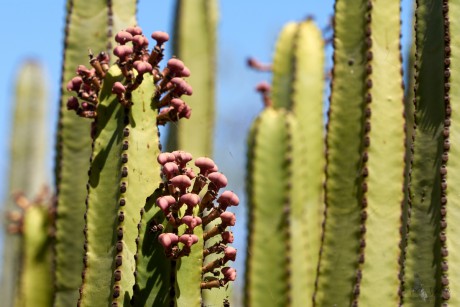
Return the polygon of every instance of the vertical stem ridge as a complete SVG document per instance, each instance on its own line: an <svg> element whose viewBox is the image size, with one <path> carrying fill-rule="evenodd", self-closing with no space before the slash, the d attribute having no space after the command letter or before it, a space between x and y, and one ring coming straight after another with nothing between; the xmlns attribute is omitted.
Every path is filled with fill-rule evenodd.
<svg viewBox="0 0 460 307"><path fill-rule="evenodd" d="M363 195L363 217L360 264L361 274L357 277L358 283L354 290L356 298L354 305L375 306L384 302L395 306L399 301L399 285L401 232L401 207L404 197L405 140L404 131L404 88L401 71L400 34L400 2L391 0L385 1L371 1L367 2L368 13L367 17L366 38L367 49L366 54L367 91L365 95L366 109L372 110L372 115L367 117L364 124L365 137L363 141L364 151L368 156L368 160L364 163L362 171L363 181L362 189Z"/></svg>
<svg viewBox="0 0 460 307"><path fill-rule="evenodd" d="M439 236L441 248L441 278L440 282L441 298L441 303L446 304L451 296L449 289L449 267L448 246L447 241L451 234L446 232L446 226L447 204L449 200L448 196L447 167L448 159L442 159L440 170L441 183L440 230ZM449 10L448 0L443 0L443 8L444 40L444 112L445 116L444 120L443 139L443 157L448 157L451 144L449 139L450 135L451 115L450 88L450 65L451 61L450 57L451 53L450 38L450 33Z"/></svg>
<svg viewBox="0 0 460 307"><path fill-rule="evenodd" d="M266 108L252 126L249 138L249 156L254 158L249 159L247 183L249 202L248 234L249 238L248 253L246 268L245 304L249 306L286 306L289 301L289 292L288 281L289 273L286 263L286 250L287 246L286 237L286 205L288 197L288 173L289 161L285 154L289 146L286 128L287 112L283 110L276 110L272 108Z"/></svg>
<svg viewBox="0 0 460 307"><path fill-rule="evenodd" d="M372 8L373 5L371 0L367 0L365 17L366 21L365 30L366 55L365 60L365 74L366 72L365 83L366 91L364 101L364 114L365 114L363 127L362 152L363 159L362 163L361 180L361 185L359 194L361 195L361 218L360 227L361 237L359 243L358 267L356 271L356 279L353 291L353 301L352 306L358 306L362 276L363 265L365 261L366 233L366 222L368 215L367 209L368 203L367 195L368 187L367 178L369 175L368 163L369 157L370 137L371 121L370 122L371 114L372 97L371 90L373 85L372 76L372 56L373 58L372 47L373 41L371 28Z"/></svg>
<svg viewBox="0 0 460 307"><path fill-rule="evenodd" d="M123 108L115 95L110 94L114 81L121 81L123 77L120 70L117 66L112 66L105 76L101 91L101 100L98 105L95 136L88 184L87 209L85 215L86 224L85 231L85 246L84 270L82 276L83 281L80 290L79 306L87 306L111 304L114 292L112 292L113 280L112 280L115 256L124 249L124 245L117 242L115 227L117 223L119 206L124 206L126 201L119 197L124 188L120 185L121 169L122 140L125 134L124 128L126 125Z"/></svg>
<svg viewBox="0 0 460 307"><path fill-rule="evenodd" d="M311 306L318 262L321 236L321 224L323 220L324 202L323 190L325 161L324 152L323 96L324 90L324 44L321 32L311 18L298 23L296 32L290 48L293 52L292 63L292 82L290 91L285 99L289 105L296 123L290 130L293 138L292 167L292 190L291 195L292 201L290 217L293 222L291 227L292 233L291 244L293 248L291 255L293 267L291 281L293 297L292 306ZM273 68L277 67L275 62ZM274 79L276 74L274 70Z"/></svg>
<svg viewBox="0 0 460 307"><path fill-rule="evenodd" d="M139 234L136 240L137 244L137 252L135 256L136 264L134 292L132 302L132 306L170 306L174 300L170 294L171 289L174 289L175 279L175 268L173 268L171 260L167 259L163 249L158 241L158 237L168 225L163 213L155 204L156 199L162 195L163 186L155 190L151 196L147 197L145 206L141 211L141 219L138 226Z"/></svg>
<svg viewBox="0 0 460 307"><path fill-rule="evenodd" d="M414 126L412 167L411 168L408 216L407 248L404 269L404 304L408 306L420 306L420 302L434 302L435 307L440 305L440 280L442 268L441 244L440 240L441 216L441 179L440 168L442 164L444 142L443 135L445 116L445 108L439 106L443 104L444 92L444 35L442 9L442 2L430 0L417 0L415 15L415 41L416 47L414 84Z"/></svg>
<svg viewBox="0 0 460 307"><path fill-rule="evenodd" d="M78 290L81 284L80 274L83 267L81 260L84 254L83 246L85 238L81 235L75 235L75 231L80 232L84 227L85 223L83 217L85 210L84 202L87 195L85 188L87 182L88 158L91 154L90 123L85 119L79 117L67 111L67 94L66 85L68 80L75 76L75 70L78 65L87 61L87 49L90 45L95 52L104 51L108 52L106 39L107 29L107 0L101 0L89 2L78 0L68 0L64 44L64 50L61 75L60 102L56 149L55 178L57 195L56 216L56 243L54 247L55 285L56 290L54 303L55 307L74 305L78 298Z"/></svg>
<svg viewBox="0 0 460 307"><path fill-rule="evenodd" d="M131 290L122 288L122 277L129 274L124 267L131 266L131 262L135 259L130 259L129 254L126 250L128 247L126 242L124 224L126 218L127 222L130 217L125 215L124 209L136 205L127 200L126 194L128 194L129 185L130 173L128 166L132 157L129 156L128 152L130 145L134 147L134 144L130 144L130 136L132 133L130 125L130 112L129 108L124 108L123 120L124 124L123 133L123 137L121 142L122 150L119 158L121 162L119 184L120 190L118 203L119 207L117 215L117 219L116 223L118 226L114 228L116 236L116 244L115 242L116 252L114 258L114 271L112 275L112 306L117 306L120 302L122 306L125 295L123 293Z"/></svg>
<svg viewBox="0 0 460 307"><path fill-rule="evenodd" d="M296 268L293 260L294 256L292 253L294 249L292 239L294 235L292 228L292 210L295 205L292 193L293 182L292 178L293 174L293 149L295 145L293 142L293 135L294 131L293 122L294 118L288 117L285 121L286 139L287 143L285 155L285 163L287 171L286 178L287 182L286 187L286 192L284 202L284 208L283 213L284 225L283 229L285 233L286 245L285 253L286 261L286 271L285 275L287 280L288 290L286 302L286 307L291 306L295 303L297 293L293 292L292 289L294 287L292 277L295 273L294 271Z"/></svg>
<svg viewBox="0 0 460 307"><path fill-rule="evenodd" d="M449 0L444 2L446 12L448 19L449 36L445 38L449 43L449 67L445 61L445 69L444 74L449 76L449 82L450 86L449 95L449 99L450 109L446 107L446 113L450 118L449 134L450 144L448 160L448 183L446 193L448 197L447 214L445 218L441 220L441 226L447 234L446 244L448 249L448 286L445 281L441 280L444 290L450 292L449 306L455 306L460 305L460 226L458 222L460 219L460 198L458 194L458 188L460 184L460 172L458 172L460 165L460 147L456 144L459 139L460 129L459 107L460 95L459 77L460 73L459 49L460 45L460 1Z"/></svg>
<svg viewBox="0 0 460 307"><path fill-rule="evenodd" d="M364 106L365 50L364 16L367 1L357 1L337 0L335 4L334 31L334 58L333 81L331 85L330 108L328 112L328 117L326 147L326 166L325 201L326 207L321 241L320 259L315 287L314 306L327 306L352 302L352 292L355 281L359 248L361 210L360 191L361 181L362 149Z"/></svg>
<svg viewBox="0 0 460 307"><path fill-rule="evenodd" d="M404 266L405 252L407 244L407 219L408 201L409 197L408 192L409 179L411 166L411 160L412 156L410 150L411 139L413 135L412 127L408 126L414 123L410 117L412 115L413 111L410 104L411 103L408 94L412 87L412 82L409 80L407 85L404 81L403 59L402 54L402 45L401 41L402 33L402 27L400 27L399 34L400 40L399 44L400 62L400 74L402 81L402 89L404 94L403 98L404 130L404 172L403 191L404 195L400 207L401 212L400 219L400 225L399 230L401 237L399 244L400 253L398 258L399 270L398 275L397 273L399 283L398 288L398 300L399 298L398 306L403 306L404 280ZM411 46L408 62L409 61L409 79L413 70L410 68L410 64L412 60L412 48ZM402 2L400 2L399 9L399 14L401 17L402 11ZM402 19L399 23L402 24Z"/></svg>
<svg viewBox="0 0 460 307"><path fill-rule="evenodd" d="M144 75L144 79L140 86L130 94L132 105L129 109L125 109L124 120L126 125L123 130L124 136L121 143L122 149L120 158L121 164L119 205L124 198L124 205L119 207L117 220L119 225L113 229L117 237L117 246L122 244L123 250L119 251L113 260L115 264L114 283L112 295L114 299L113 302L122 305L130 304L130 300L133 295L133 287L135 283L134 273L136 268L135 261L135 255L137 251L136 239L138 235L138 223L140 219L140 210L144 207L145 201L153 189L159 185L161 179L158 173L159 165L155 162L159 152L158 147L156 119L157 107L156 100L152 101L155 89L151 75ZM116 260L121 260L122 264L118 266ZM120 295L115 297L118 289Z"/></svg>
<svg viewBox="0 0 460 307"><path fill-rule="evenodd" d="M434 302L435 307L441 305L441 277L443 269L441 250L440 230L442 226L441 217L442 186L440 169L442 164L444 147L443 131L445 122L444 91L444 32L442 10L442 1L418 0L415 13L416 19L415 33L416 41L415 84L414 111L414 129L413 156L410 189L410 210L407 217L410 221L405 266L405 276L404 303L408 306L419 306L421 302Z"/></svg>

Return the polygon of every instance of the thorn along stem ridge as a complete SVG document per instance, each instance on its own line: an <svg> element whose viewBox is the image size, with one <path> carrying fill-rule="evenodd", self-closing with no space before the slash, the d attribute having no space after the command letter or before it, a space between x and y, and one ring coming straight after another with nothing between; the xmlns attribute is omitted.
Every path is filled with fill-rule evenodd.
<svg viewBox="0 0 460 307"><path fill-rule="evenodd" d="M441 219L439 239L441 247L442 264L441 269L441 298L443 303L447 303L451 296L449 288L449 276L448 267L449 263L448 258L447 233L446 231L447 225L446 221L448 197L447 188L448 190L447 179L448 170L447 165L447 159L442 159L440 170L441 184L441 195L440 218ZM445 113L443 135L443 156L448 157L450 148L450 128L451 116L450 87L450 78L451 74L450 70L451 56L451 47L449 12L449 5L447 0L443 0L443 10L444 38L444 105Z"/></svg>

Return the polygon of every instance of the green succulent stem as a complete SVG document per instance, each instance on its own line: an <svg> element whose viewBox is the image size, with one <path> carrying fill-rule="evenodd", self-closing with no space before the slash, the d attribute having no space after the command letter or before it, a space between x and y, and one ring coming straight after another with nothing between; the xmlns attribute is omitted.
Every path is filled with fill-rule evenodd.
<svg viewBox="0 0 460 307"><path fill-rule="evenodd" d="M326 202L327 210L321 263L319 268L318 305L338 303L348 301L354 305L361 304L370 306L384 302L395 304L399 302L399 268L403 198L405 149L403 109L404 90L402 84L400 52L400 10L399 3L393 1L381 2L367 1L360 11L356 11L364 22L364 37L358 38L353 48L361 47L363 57L357 60L349 58L345 71L339 71L339 65L335 66L332 93L328 140L328 162L326 189ZM361 140L354 149L354 158L349 157L348 166L355 166L354 175L350 172L348 176L357 180L346 182L337 181L343 174L336 174L339 158L333 155L338 148L342 148L341 154L343 158L343 147L338 142L345 141L345 134L352 131L341 132L341 140L334 139L339 132L333 129L339 126L339 120L350 122L350 118L334 118L335 107L341 101L337 94L350 94L356 91L349 99L361 102L354 105L357 124L355 122L355 141ZM336 47L335 56L340 56L345 46L342 40L349 33L340 33L342 22L346 22L346 18L339 20L339 11L342 7L338 1L336 7L336 34L334 41ZM342 88L335 82L341 82L347 71L352 74L362 72L363 78L355 78L358 88L351 90ZM348 197L354 194L359 200L352 199L348 202L337 196ZM348 239L343 238L339 233L348 228ZM352 218L356 224L346 226L341 223L349 222ZM344 100L342 107L350 107L349 103ZM340 110L342 115L352 111ZM356 153L361 153L361 159L357 159ZM354 278L347 274L356 273ZM349 283L354 279L354 285ZM360 113L365 116L359 118Z"/></svg>
<svg viewBox="0 0 460 307"><path fill-rule="evenodd" d="M326 170L325 197L326 208L322 244L314 302L316 306L324 306L346 304L351 304L356 272L358 265L358 259L361 217L362 179L361 172L363 163L364 111L365 75L365 33L366 23L365 18L367 1L359 1L337 0L335 4L334 27L334 67L332 73L330 104L327 129L326 152L327 165Z"/></svg>
<svg viewBox="0 0 460 307"><path fill-rule="evenodd" d="M295 70L297 67L295 61L295 47L296 37L298 34L299 26L296 22L291 22L284 26L278 38L273 59L273 82L270 96L274 107L277 108L292 109L292 97L295 75Z"/></svg>
<svg viewBox="0 0 460 307"><path fill-rule="evenodd" d="M177 0L176 5L174 31L174 54L185 63L192 73L188 80L194 91L193 95L188 98L187 102L194 111L194 115L189 120L170 127L167 146L168 150L186 149L195 156L211 156L213 149L213 132L215 113L216 49L216 42L218 14L217 0L200 0L192 2L185 0Z"/></svg>
<svg viewBox="0 0 460 307"><path fill-rule="evenodd" d="M64 60L62 70L61 100L58 135L56 165L56 178L58 197L56 228L55 261L55 279L56 285L55 306L68 306L74 304L78 298L78 289L81 284L82 259L83 255L84 234L75 236L75 230L83 230L85 223L83 217L85 210L84 204L86 195L87 172L90 166L88 159L91 153L90 125L88 121L67 111L66 106L68 95L65 95L67 82L74 76L76 67L80 64L86 62L88 47L97 53L103 51L110 54L114 44L112 33L116 33L122 29L136 24L136 12L137 2L133 0L125 1L94 1L89 4L85 1L75 0L68 0L67 7L66 35L64 46Z"/></svg>
<svg viewBox="0 0 460 307"><path fill-rule="evenodd" d="M276 304L281 306L288 303L294 306L311 306L321 239L321 225L323 218L323 190L324 150L322 110L324 71L324 47L321 33L311 19L296 23L288 23L281 32L276 45L273 66L273 84L271 94L272 107L267 107L258 118L252 128L248 143L249 149L249 168L247 188L250 197L249 204L249 250L247 262L245 302L251 306L262 306L266 304ZM261 235L263 228L270 229L283 241L280 248L284 253L269 253L264 249L270 236L276 236L271 232ZM286 263L283 268L278 269L275 276L262 275L263 266L271 262L281 265L283 258ZM270 291L272 287L278 291L268 298L264 292ZM263 252L267 253L265 262L260 264L258 257L262 257ZM270 180L280 180L277 188ZM269 146L280 147L275 150L267 150ZM269 217L269 210L273 210L274 217ZM271 206L266 205L274 197ZM273 219L281 219L276 224ZM273 193L280 193L275 198Z"/></svg>
<svg viewBox="0 0 460 307"><path fill-rule="evenodd" d="M22 223L22 262L20 278L20 288L15 306L19 307L46 306L51 306L53 301L53 294L54 290L52 268L52 238L50 234L52 223L49 205L40 204L31 204L24 212Z"/></svg>
<svg viewBox="0 0 460 307"><path fill-rule="evenodd" d="M13 199L13 193L19 192L32 199L39 191L44 186L49 184L49 176L47 170L46 158L49 152L47 139L48 97L47 85L43 67L36 60L27 60L21 66L15 81L14 98L14 114L12 132L10 144L9 180L6 190L6 197L2 211L6 213L18 210ZM2 302L5 306L13 306L18 294L19 276L22 265L20 255L23 238L5 231L3 246L2 276L1 280L0 295ZM7 221L3 220L3 227Z"/></svg>
<svg viewBox="0 0 460 307"><path fill-rule="evenodd" d="M81 284L82 263L84 238L83 234L86 190L85 186L88 180L87 172L90 166L88 159L91 153L90 124L87 120L76 116L66 110L67 96L66 84L75 74L75 70L78 64L87 62L87 51L89 47L98 52L107 51L108 37L109 12L107 1L92 1L90 5L86 1L76 0L68 0L67 6L66 35L64 45L64 57L62 71L61 97L57 141L56 171L57 199L56 230L55 259L55 282L56 288L54 305L57 307L74 305L78 298L78 290Z"/></svg>
<svg viewBox="0 0 460 307"><path fill-rule="evenodd" d="M377 305L383 302L396 305L399 303L399 276L400 268L399 261L401 237L400 233L404 192L405 143L403 110L404 89L402 79L400 44L400 3L393 1L368 1L368 30L366 41L370 39L372 43L367 45L366 58L367 79L365 84L367 88L365 107L373 112L365 121L364 150L368 157L362 168L363 184L362 188L363 194L362 213L367 217L362 220L362 230L360 254L364 258L360 266L355 289L355 300L365 306Z"/></svg>
<svg viewBox="0 0 460 307"><path fill-rule="evenodd" d="M448 174L448 184L445 191L447 195L449 204L449 211L446 218L447 224L446 232L447 236L447 241L444 246L448 249L448 276L449 284L447 285L441 279L442 289L441 297L452 306L460 304L460 297L455 293L460 293L460 230L457 224L460 212L458 209L460 204L460 198L455 188L460 182L459 174L455 171L460 165L460 155L458 146L452 145L449 150L449 160L447 164ZM452 111L458 107L458 103L460 96L460 85L458 77L460 76L460 54L458 49L460 45L460 26L459 15L460 5L459 1L443 1L444 11L444 22L449 25L448 31L445 28L444 39L449 42L450 52L445 51L445 56L450 59L450 67L444 64L445 82L445 89L448 82L450 84L449 91L450 100L445 103L445 111L447 116L450 108L452 114L449 115L451 120L449 139L453 142L459 137L460 129L458 115ZM446 121L444 124L446 130ZM445 299L449 297L448 301Z"/></svg>
<svg viewBox="0 0 460 307"><path fill-rule="evenodd" d="M158 241L158 237L162 230L167 228L168 224L162 211L155 204L156 199L162 195L162 191L158 188L148 197L145 205L141 212L141 219L140 223L136 261L136 284L134 288L133 306L169 306L173 298L171 294L171 289L176 280L171 278L174 274L171 260L166 257L163 249Z"/></svg>
<svg viewBox="0 0 460 307"><path fill-rule="evenodd" d="M300 151L294 155L293 168L299 173L293 173L293 185L298 184L298 191L293 191L293 195L298 195L293 203L292 218L299 217L299 229L304 228L302 234L306 239L292 239L292 246L301 246L305 244L306 251L292 251L291 257L298 257L297 261L293 258L293 270L292 292L297 294L292 296L292 304L298 306L305 306L311 304L313 295L321 241L321 225L324 219L324 179L325 158L324 127L323 112L325 69L324 41L321 32L312 20L307 20L298 24L297 34L293 43L294 57L294 78L292 82L292 91L290 95L292 112L298 123L299 137L296 142ZM301 276L302 271L294 268L305 264L308 279ZM298 280L307 280L307 284L303 288L301 282L296 281L295 275L298 275ZM300 302L296 303L296 297L300 298ZM296 293L305 292L301 296Z"/></svg>
<svg viewBox="0 0 460 307"><path fill-rule="evenodd" d="M169 127L167 146L168 151L183 149L191 152L194 157L204 156L212 157L214 132L215 112L216 54L217 43L218 0L200 0L196 1L176 0L174 32L174 54L186 63L192 73L188 80L194 91L193 95L187 98L187 102L193 110L193 116L188 120ZM178 305L181 306L183 298L185 306L218 305L229 295L225 289L201 290L198 285L202 277L201 271L196 268L203 265L202 247L192 246L192 251L186 262L178 263L177 277L178 287L196 298L191 301L189 295L185 294L178 298ZM206 244L211 245L215 243L212 239ZM205 261L212 261L214 257L208 257ZM213 227L215 223L211 223L206 229ZM200 303L200 297L204 299Z"/></svg>
<svg viewBox="0 0 460 307"><path fill-rule="evenodd" d="M135 255L138 250L135 241L138 235L138 222L140 218L140 211L151 192L151 187L159 184L159 167L155 168L158 152L158 133L156 125L156 103L151 103L155 88L151 76L144 75L144 80L138 88L131 93L132 106L128 108L123 107L116 95L111 93L114 82L122 80L123 76L118 66L114 66L107 72L101 92L96 123L96 135L94 141L87 202L86 222L86 262L80 303L85 306L89 306L108 303L129 304L134 286Z"/></svg>
<svg viewBox="0 0 460 307"><path fill-rule="evenodd" d="M248 256L246 260L245 305L250 306L286 306L290 295L288 287L290 274L289 265L289 229L285 226L288 221L290 198L288 183L290 173L289 147L293 145L290 140L289 120L293 120L292 116L286 116L286 111L267 108L259 116L252 126L248 141L249 153L247 183L249 205L248 230ZM288 180L280 180L284 177Z"/></svg>
<svg viewBox="0 0 460 307"><path fill-rule="evenodd" d="M419 306L421 302L433 302L436 307L441 304L440 293L441 271L442 267L441 244L439 237L441 215L441 176L440 171L444 141L442 132L444 127L445 111L443 107L444 89L444 34L442 10L442 2L426 0L417 1L415 16L415 42L416 46L415 67L415 96L414 100L415 110L414 119L415 127L410 188L410 222L405 263L405 277L404 304L408 306Z"/></svg>

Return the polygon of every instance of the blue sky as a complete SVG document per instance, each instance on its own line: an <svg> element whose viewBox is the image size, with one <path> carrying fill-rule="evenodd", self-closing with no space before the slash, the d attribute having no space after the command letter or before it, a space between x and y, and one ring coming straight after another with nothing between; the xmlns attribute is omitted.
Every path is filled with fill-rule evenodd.
<svg viewBox="0 0 460 307"><path fill-rule="evenodd" d="M253 89L260 80L270 80L270 74L251 71L246 66L246 57L253 56L265 62L270 62L276 37L283 25L289 21L298 21L312 14L320 28L325 28L333 11L333 0L308 1L304 0L263 1L221 0L220 5L220 22L218 32L218 54L217 125L215 132L215 159L231 182L229 188L235 190L244 201L245 143L248 129L252 121L262 109L261 98ZM65 0L39 1L23 0L25 1L11 1L0 10L0 26L3 30L3 41L0 53L3 59L0 74L0 104L4 110L0 114L0 203L5 197L5 189L7 185L9 135L12 113L13 82L16 71L24 59L31 57L40 60L47 71L47 78L50 89L50 120L49 141L50 151L54 144L54 134L56 122L65 15ZM147 32L158 30L171 31L174 0L155 1L139 0L138 24ZM407 39L410 28L411 0L403 0L403 53L407 54ZM237 211L239 227L235 231L238 238L237 247L244 253L244 240L245 210L243 206ZM329 47L327 58L329 68L331 64L331 47ZM236 268L242 268L244 258L240 256ZM52 153L48 162L52 164Z"/></svg>

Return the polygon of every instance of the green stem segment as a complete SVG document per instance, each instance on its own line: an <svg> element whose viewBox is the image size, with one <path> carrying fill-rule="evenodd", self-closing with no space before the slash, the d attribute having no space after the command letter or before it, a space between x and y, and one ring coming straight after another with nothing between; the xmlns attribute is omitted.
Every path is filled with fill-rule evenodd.
<svg viewBox="0 0 460 307"><path fill-rule="evenodd" d="M83 306L102 305L109 305L112 301L111 292L113 279L114 261L117 250L123 251L123 244L117 244L117 238L115 232L118 216L119 204L121 169L122 164L121 159L125 111L114 95L110 94L114 81L121 81L123 77L118 67L114 66L107 72L101 92L103 100L99 101L97 124L97 132L93 144L93 151L91 161L90 176L88 184L87 210L85 216L86 221L85 232L86 236L85 249L86 253L84 261L85 265L79 303Z"/></svg>
<svg viewBox="0 0 460 307"><path fill-rule="evenodd" d="M213 147L213 135L215 112L216 52L216 40L218 13L217 0L199 0L195 1L177 0L175 18L174 45L174 54L185 63L192 73L187 80L194 89L193 95L186 100L193 110L193 115L189 120L170 127L168 143L168 152L179 149L186 149L195 157L212 155Z"/></svg>
<svg viewBox="0 0 460 307"><path fill-rule="evenodd" d="M285 224L289 221L288 215L290 200L288 187L291 165L289 158L290 136L291 131L288 125L288 120L293 120L292 116L288 118L285 111L266 108L252 126L248 142L249 150L247 185L248 190L249 212L248 222L249 230L248 255L246 264L245 306L286 306L289 301L289 292L288 283L290 274L289 261L289 231ZM293 220L293 225L297 224Z"/></svg>
<svg viewBox="0 0 460 307"><path fill-rule="evenodd" d="M107 1L103 0L92 1L89 5L88 1L74 0L69 0L67 4L67 13L66 36L64 46L64 58L62 70L61 99L58 133L56 165L57 205L56 228L55 263L55 282L56 290L54 303L56 307L74 305L78 298L78 289L81 284L81 278L84 237L82 233L84 226L85 198L87 193L85 187L88 180L87 172L89 168L88 158L91 153L90 124L87 120L76 116L66 110L67 96L66 84L75 74L75 69L79 64L87 62L88 47L96 52L107 51L109 24L109 12Z"/></svg>
<svg viewBox="0 0 460 307"><path fill-rule="evenodd" d="M446 218L447 226L446 228L447 238L446 246L449 252L448 261L449 268L448 275L449 284L447 285L441 281L443 288L442 296L446 299L448 292L450 297L449 305L455 306L460 304L460 297L454 294L460 293L460 229L458 223L460 219L460 198L454 189L460 185L460 178L457 169L460 168L460 154L458 145L455 146L453 140L458 140L460 131L460 121L459 114L452 111L450 115L450 132L451 146L449 150L448 172L448 184L445 192L448 197L448 213ZM444 1L445 20L447 20L449 25L448 31L445 30L445 39L447 38L450 44L450 67L445 64L445 74L450 71L450 77L445 81L450 83L449 101L446 105L446 116L449 110L456 110L460 96L460 59L460 53L458 49L460 45L460 1Z"/></svg>
<svg viewBox="0 0 460 307"><path fill-rule="evenodd" d="M300 152L294 155L293 168L297 170L298 174L293 181L293 185L298 184L298 190L292 195L298 195L292 209L292 217L301 217L299 223L303 224L306 244L304 253L292 250L291 257L299 257L297 261L293 261L293 280L291 284L293 293L302 293L302 295L293 295L292 304L296 306L306 306L311 304L313 295L321 241L321 227L324 217L324 174L325 162L324 150L325 146L324 139L323 103L325 75L324 70L324 44L321 32L311 19L298 24L297 33L293 42L294 58L294 76L291 92L286 100L290 99L292 112L298 123L299 138L295 143L299 144L294 149L299 148ZM296 281L296 274L302 280L302 270L295 270L296 266L306 265L306 273L308 277L306 287L302 288L302 283ZM303 240L291 238L293 247ZM304 297L308 298L307 305L302 304ZM302 298L297 305L295 297Z"/></svg>
<svg viewBox="0 0 460 307"><path fill-rule="evenodd" d="M445 112L443 107L444 87L444 35L442 9L441 1L419 0L417 4L415 19L416 56L415 63L415 110L414 121L416 125L413 149L412 167L410 189L410 219L405 266L405 277L404 304L408 306L420 306L420 302L434 302L434 306L440 306L441 273L442 269L441 244L439 235L441 224L441 179L440 168L442 163L443 141L443 135Z"/></svg>
<svg viewBox="0 0 460 307"><path fill-rule="evenodd" d="M245 297L247 305L256 306L263 306L267 304L302 306L311 306L321 238L321 226L323 210L323 192L322 188L324 163L322 108L322 102L324 74L324 60L323 41L320 32L310 19L300 23L289 23L283 29L277 42L273 67L273 85L271 95L273 108L267 108L254 124L249 139L250 152L249 157L248 192L250 197L249 236L249 248L246 279L247 284ZM266 252L265 248L273 246L275 240L280 240L279 247L284 252ZM276 275L267 276L272 273L267 267L273 268L270 262L277 263ZM266 257L265 261L260 262L260 257ZM268 232L261 229L273 229ZM266 296L268 290L272 295Z"/></svg>
<svg viewBox="0 0 460 307"><path fill-rule="evenodd" d="M138 246L136 258L136 284L134 290L133 305L138 307L147 306L170 306L172 298L171 295L171 288L175 281L171 277L174 273L171 266L171 260L166 258L163 248L158 241L158 237L168 225L167 221L164 217L164 213L155 204L156 199L162 195L162 189L157 189L147 200L142 212L142 216L139 229Z"/></svg>
<svg viewBox="0 0 460 307"><path fill-rule="evenodd" d="M156 158L160 152L158 146L159 142L156 122L157 106L158 100L151 103L155 88L152 76L144 76L144 82L132 93L131 100L133 104L129 110L125 110L125 119L130 122L124 127L121 158L122 162L121 168L120 189L118 204L120 204L118 215L117 239L116 248L122 243L123 247L122 251L117 250L116 260L122 259L122 265L118 266L115 262L114 282L114 289L120 287L120 297L115 297L115 289L112 294L114 301L121 305L129 304L129 301L133 294L135 258L137 251L136 239L138 235L138 224L140 217L140 211L154 186L158 186L160 181L159 171L160 169L156 162ZM124 206L120 203L124 199ZM123 192L122 186L126 187Z"/></svg>
<svg viewBox="0 0 460 307"><path fill-rule="evenodd" d="M375 306L385 302L396 306L399 302L399 263L401 237L400 232L401 227L404 177L405 143L403 110L404 90L402 80L400 45L400 4L396 1L368 1L366 41L367 45L366 58L366 109L371 111L372 115L366 117L364 124L364 153L368 158L362 169L363 182L361 188L363 193L362 204L362 234L360 244L360 265L354 292L355 302L367 306Z"/></svg>
<svg viewBox="0 0 460 307"><path fill-rule="evenodd" d="M151 192L151 187L159 184L159 167L155 168L158 152L158 133L155 120L157 104L150 104L155 89L152 76L144 75L144 81L131 94L130 101L134 104L129 108L124 108L115 95L110 93L114 82L122 80L123 76L118 66L113 66L106 75L101 93L96 124L97 133L95 137L87 203L86 224L87 241L85 245L87 253L85 259L86 263L80 303L85 306L102 305L112 302L118 304L128 304L132 296L134 281L135 259L137 248L135 241L138 235L138 223L140 216L140 211Z"/></svg>
<svg viewBox="0 0 460 307"><path fill-rule="evenodd" d="M17 208L12 198L12 193L20 192L30 199L34 198L43 186L49 184L46 161L48 153L47 140L47 110L48 106L47 97L47 88L43 74L43 68L36 61L27 61L22 66L16 79L15 98L15 111L12 131L11 144L9 184L6 191L6 199L4 207L5 212L15 211ZM20 258L20 247L23 240L17 235L6 232L4 237L3 262L0 296L3 306L14 306L14 302L17 295L18 279L21 268Z"/></svg>
<svg viewBox="0 0 460 307"><path fill-rule="evenodd" d="M84 203L86 194L87 171L89 167L88 158L91 152L90 126L88 121L66 111L67 95L61 94L61 101L57 149L56 176L58 199L56 227L55 265L56 269L55 276L56 289L55 306L68 306L76 303L78 296L78 289L81 284L82 263L84 235L74 235L85 227L83 217L85 209ZM66 34L64 50L64 62L62 70L62 93L66 93L66 83L74 76L76 67L87 60L88 47L92 49L97 55L102 50L110 54L112 46L112 32L115 33L124 28L135 25L136 1L132 0L126 1L113 0L109 1L96 0L90 3L78 0L69 0L67 4L67 17Z"/></svg>
<svg viewBox="0 0 460 307"><path fill-rule="evenodd" d="M192 73L187 80L193 88L195 93L186 101L193 110L193 115L189 120L180 122L176 125L170 125L167 145L168 151L184 149L191 153L194 157L206 156L211 158L213 151L213 145L215 114L216 50L217 23L218 19L218 0L198 0L194 1L176 0L174 40L174 53L185 62ZM178 268L177 275L178 287L185 291L178 299L179 307L182 301L186 306L220 305L224 299L228 297L227 291L222 288L202 291L198 286L202 277L201 271L196 268L203 265L203 258L201 250L198 246L192 246L192 252L186 261L182 262ZM213 245L215 240L207 240L207 246ZM206 229L210 229L215 225L211 222ZM207 257L206 263L216 258ZM199 302L202 295L203 302Z"/></svg>
<svg viewBox="0 0 460 307"><path fill-rule="evenodd" d="M334 65L331 88L326 157L327 161L325 192L326 209L324 230L315 296L315 306L351 305L353 288L358 264L358 258L361 217L361 188L362 178L361 173L363 161L362 145L363 137L365 78L365 25L366 1L337 0L335 4L334 37Z"/></svg>
<svg viewBox="0 0 460 307"><path fill-rule="evenodd" d="M37 204L33 204L25 209L23 218L22 227L23 244L22 245L22 265L20 279L20 289L16 304L17 307L48 306L52 306L53 297L52 258L52 240L50 233L52 224L50 211L48 205Z"/></svg>
<svg viewBox="0 0 460 307"><path fill-rule="evenodd" d="M398 304L399 269L402 211L404 175L405 143L403 109L404 90L402 84L400 46L400 9L398 1L367 1L352 8L349 1L336 1L335 64L333 78L330 115L328 130L328 160L326 190L326 220L316 299L317 306L340 304L374 306L386 302L394 305Z"/></svg>

